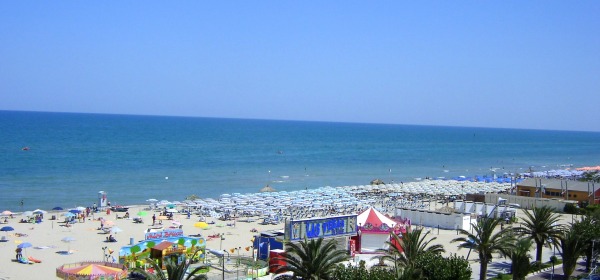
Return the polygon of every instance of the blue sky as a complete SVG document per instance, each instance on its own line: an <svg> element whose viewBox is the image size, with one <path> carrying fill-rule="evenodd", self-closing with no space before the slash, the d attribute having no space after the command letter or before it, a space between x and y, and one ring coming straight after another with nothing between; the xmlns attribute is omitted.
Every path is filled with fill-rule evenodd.
<svg viewBox="0 0 600 280"><path fill-rule="evenodd" d="M0 5L0 110L21 110L246 118L517 128L600 131L598 108L600 99L600 1L377 1L214 1L8 1Z"/></svg>

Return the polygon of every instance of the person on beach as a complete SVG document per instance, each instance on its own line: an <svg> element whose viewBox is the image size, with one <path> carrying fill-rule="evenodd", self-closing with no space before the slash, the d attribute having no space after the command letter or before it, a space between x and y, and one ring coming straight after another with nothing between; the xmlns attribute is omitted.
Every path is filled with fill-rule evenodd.
<svg viewBox="0 0 600 280"><path fill-rule="evenodd" d="M16 259L19 260L22 258L22 248L17 248L16 251Z"/></svg>
<svg viewBox="0 0 600 280"><path fill-rule="evenodd" d="M152 221L152 226L156 225L155 224L156 219L156 215L154 214L153 213L152 219L153 223Z"/></svg>

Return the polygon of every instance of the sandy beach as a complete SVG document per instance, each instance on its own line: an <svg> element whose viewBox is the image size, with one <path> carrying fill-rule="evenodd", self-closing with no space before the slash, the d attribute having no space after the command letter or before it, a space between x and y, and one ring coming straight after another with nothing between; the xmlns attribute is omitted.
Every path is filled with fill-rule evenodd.
<svg viewBox="0 0 600 280"><path fill-rule="evenodd" d="M56 279L56 268L64 264L82 261L102 261L105 252L111 250L115 252L107 259L112 260L112 255L117 260L119 249L123 246L129 245L131 237L136 242L143 240L145 232L152 224L152 214L157 213L149 210L147 215L143 217L143 223L133 223L134 213L130 219L117 218L117 216L124 216L124 212L112 212L108 215L104 212L95 213L83 222L78 222L69 227L65 227L63 222L65 211L46 213L43 223L19 223L22 216L17 215L1 226L12 226L15 231L1 232L1 236L6 236L7 242L0 242L0 279ZM165 220L162 225L165 229L173 225L174 220L180 223L185 235L203 234L207 241L207 249L220 250L230 250L236 248L243 248L238 252L242 256L251 256L252 250L246 252L245 247L252 245L251 240L256 233L251 230L263 231L283 229L283 223L276 225L262 225L257 222L236 222L235 226L227 226L228 223L211 218L207 218L207 222L216 221L211 229L203 230L192 226L201 219L193 214L189 219L183 214L175 214L173 221ZM458 236L455 230L441 230L430 228L430 237L437 237L436 243L444 245L447 255L456 253L460 256L469 256L469 251L464 249L458 250L456 244L449 242ZM100 218L113 221L115 226L123 230L113 235L118 242L109 243L105 242L107 234L100 230ZM41 261L41 263L29 264L23 264L15 261L15 249L21 242L29 242L33 246L22 250L25 257L30 256ZM495 258L494 262L490 265L488 274L492 276L500 272L508 272L510 261L502 258ZM238 272L232 264L226 264L226 279L245 279L240 276L245 274L242 267ZM477 257L475 253L471 253L469 257L473 271L473 280L479 276L479 264L475 261ZM373 254L363 254L356 257L351 262L363 260L374 264ZM222 279L222 272L213 268L209 274L210 279ZM135 213L144 210L146 206L132 206L128 212ZM544 259L553 254L552 249L544 248ZM572 222L570 215L562 215L562 223ZM226 239L207 237L215 234L223 234ZM62 240L71 236L74 240L67 243ZM519 210L518 217L523 217L522 210ZM54 214L58 220L49 220ZM238 250L230 255L237 256ZM224 225L217 228L217 224Z"/></svg>
<svg viewBox="0 0 600 280"><path fill-rule="evenodd" d="M104 255L103 246L114 251L113 256L118 259L118 252L121 247L129 244L131 237L137 242L144 239L145 232L151 225L153 212L149 211L147 216L143 217L144 224L134 223L132 219L117 219L116 214L123 217L124 213L113 212L109 215L104 212L97 213L82 222L78 222L69 227L65 227L63 221L65 217L59 216L66 211L46 213L43 223L19 223L22 216L16 215L5 224L0 225L13 227L15 231L1 232L0 236L6 236L7 242L0 242L0 279L56 279L56 268L64 264L85 261L101 261ZM260 231L283 228L283 224L275 225L261 225L256 222L236 222L234 226L213 227L206 230L195 228L193 224L199 221L199 217L193 216L189 219L184 214L174 214L174 221L180 222L185 235L202 234L207 239L207 248L214 249L229 249L243 247L239 254L251 256L252 251L244 251L245 247L252 245L251 240L255 233L250 231L254 228ZM101 217L114 222L114 227L119 227L122 231L113 235L118 242L108 243L104 241L108 235L99 230ZM23 264L15 261L17 245L23 242L29 242L33 246L23 250L23 257L30 256L42 262L34 264ZM129 213L136 213L148 206L136 206L129 209ZM224 234L225 239L215 238L211 239L206 237L214 234ZM166 228L172 225L172 220L165 220L162 225ZM75 240L67 243L61 240L67 237L71 237ZM52 215L56 215L59 220L48 220ZM71 250L70 254L64 253ZM213 220L209 217L207 221Z"/></svg>

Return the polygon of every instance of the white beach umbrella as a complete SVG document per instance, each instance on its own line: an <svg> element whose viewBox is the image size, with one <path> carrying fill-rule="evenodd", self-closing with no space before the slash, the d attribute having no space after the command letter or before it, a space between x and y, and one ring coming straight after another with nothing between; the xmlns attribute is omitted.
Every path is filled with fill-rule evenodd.
<svg viewBox="0 0 600 280"><path fill-rule="evenodd" d="M31 212L34 214L47 214L47 211L39 209L37 209Z"/></svg>
<svg viewBox="0 0 600 280"><path fill-rule="evenodd" d="M116 226L112 228L110 232L114 234L124 231L118 227L117 228Z"/></svg>

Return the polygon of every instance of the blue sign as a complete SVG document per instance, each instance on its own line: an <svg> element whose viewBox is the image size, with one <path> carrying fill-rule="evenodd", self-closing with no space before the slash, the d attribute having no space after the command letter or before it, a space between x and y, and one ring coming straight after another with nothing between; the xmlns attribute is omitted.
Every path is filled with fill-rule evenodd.
<svg viewBox="0 0 600 280"><path fill-rule="evenodd" d="M311 219L286 221L286 230L285 234L286 240L293 241L323 237L348 236L357 235L357 215L349 215L347 216L340 216L327 218Z"/></svg>

